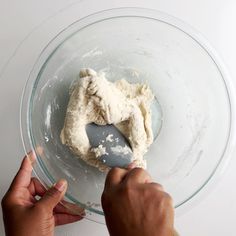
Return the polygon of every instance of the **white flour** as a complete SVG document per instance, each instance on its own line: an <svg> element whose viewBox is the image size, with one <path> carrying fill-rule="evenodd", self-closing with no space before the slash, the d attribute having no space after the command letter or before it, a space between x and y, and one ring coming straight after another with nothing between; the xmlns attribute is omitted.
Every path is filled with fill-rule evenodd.
<svg viewBox="0 0 236 236"><path fill-rule="evenodd" d="M114 141L113 136L113 134L109 134L108 136L107 134L106 141L113 142Z"/></svg>

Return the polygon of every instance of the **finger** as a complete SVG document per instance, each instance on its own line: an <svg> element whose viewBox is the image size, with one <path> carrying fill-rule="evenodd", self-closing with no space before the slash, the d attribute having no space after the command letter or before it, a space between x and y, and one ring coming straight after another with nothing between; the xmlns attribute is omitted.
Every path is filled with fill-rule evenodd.
<svg viewBox="0 0 236 236"><path fill-rule="evenodd" d="M152 179L150 175L142 168L137 168L137 167L133 169L128 172L123 181L125 183L151 183L152 181Z"/></svg>
<svg viewBox="0 0 236 236"><path fill-rule="evenodd" d="M32 168L32 164L35 160L36 158L34 152L31 152L25 156L21 164L20 168L18 172L14 178L12 183L10 187L10 189L18 188L22 187L27 188L29 185L31 180Z"/></svg>
<svg viewBox="0 0 236 236"><path fill-rule="evenodd" d="M44 195L37 203L38 206L45 208L49 211L52 211L55 206L61 201L65 193L67 188L67 184L66 180L62 180L64 179L60 180L44 194Z"/></svg>
<svg viewBox="0 0 236 236"><path fill-rule="evenodd" d="M73 215L77 215L84 216L85 214L84 209L75 204L67 202L67 201L62 200L54 209L54 212L57 213L64 213Z"/></svg>
<svg viewBox="0 0 236 236"><path fill-rule="evenodd" d="M126 169L129 170L133 169L137 167L137 164L134 162L133 162L129 164Z"/></svg>
<svg viewBox="0 0 236 236"><path fill-rule="evenodd" d="M55 224L56 226L61 225L72 223L80 220L83 219L83 216L76 215L64 214L58 213L60 214L55 214L54 216Z"/></svg>
<svg viewBox="0 0 236 236"><path fill-rule="evenodd" d="M33 177L32 179L31 177L31 181L30 184L28 188L29 191L32 196L37 196L37 195L42 197L46 192L47 191L46 189L37 178Z"/></svg>
<svg viewBox="0 0 236 236"><path fill-rule="evenodd" d="M124 177L128 172L128 170L123 169L116 167L114 168L113 168L108 172L105 183L105 189L111 187L111 186L119 184L123 179Z"/></svg>
<svg viewBox="0 0 236 236"><path fill-rule="evenodd" d="M161 184L152 182L153 183L149 183L149 185L156 189L156 190L164 192L164 189L162 185Z"/></svg>

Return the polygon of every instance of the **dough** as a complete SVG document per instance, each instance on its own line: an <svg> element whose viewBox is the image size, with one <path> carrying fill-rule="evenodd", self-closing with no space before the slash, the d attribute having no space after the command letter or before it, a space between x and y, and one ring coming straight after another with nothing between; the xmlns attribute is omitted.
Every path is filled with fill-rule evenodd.
<svg viewBox="0 0 236 236"><path fill-rule="evenodd" d="M98 157L106 152L102 147L94 148L91 147L86 132L86 125L93 122L99 125L114 124L126 137L129 141L133 152L133 160L141 167L146 168L146 162L143 158L144 155L153 141L153 135L151 127L151 114L150 105L154 97L152 92L146 84L129 84L124 78L113 83L107 80L104 73L97 73L91 69L82 69L80 72L78 81L73 85L67 109L64 126L61 132L61 142L66 145L80 158L89 164L96 167L103 172L110 169L100 161Z"/></svg>

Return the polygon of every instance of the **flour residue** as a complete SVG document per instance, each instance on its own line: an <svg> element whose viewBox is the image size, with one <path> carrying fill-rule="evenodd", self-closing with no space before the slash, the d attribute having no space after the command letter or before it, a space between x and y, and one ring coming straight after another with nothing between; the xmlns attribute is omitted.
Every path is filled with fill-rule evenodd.
<svg viewBox="0 0 236 236"><path fill-rule="evenodd" d="M111 147L111 151L116 155L126 155L130 153L130 148L126 145L123 147L119 145L113 147Z"/></svg>

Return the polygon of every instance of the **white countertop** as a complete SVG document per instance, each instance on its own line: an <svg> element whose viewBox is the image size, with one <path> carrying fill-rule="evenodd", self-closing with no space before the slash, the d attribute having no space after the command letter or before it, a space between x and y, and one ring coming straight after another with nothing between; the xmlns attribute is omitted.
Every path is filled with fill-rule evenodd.
<svg viewBox="0 0 236 236"><path fill-rule="evenodd" d="M49 1L45 0L40 1L32 0L10 1L4 0L0 0L0 110L0 148L1 152L0 156L1 160L0 171L0 197L2 198L19 166L23 153L23 148L20 137L19 124L19 101L23 85L22 80L25 80L26 70L16 61L22 58L19 62L23 63L27 58L36 56L38 54L33 55L32 47L40 47L43 42L47 37L39 38L41 29L53 25L53 21L57 19L57 27L48 32L48 37L57 31L65 24L93 12L114 7L134 6L151 8L168 13L183 20L201 32L208 40L221 56L229 70L236 86L236 69L235 65L236 43L236 29L235 25L236 19L236 1L232 0L141 0L102 0L98 1L86 0L53 0ZM236 208L236 158L233 157L224 175L220 181L210 194L186 213L177 217L175 223L178 230L182 236L220 236L224 235L231 236L235 236ZM57 228L56 235L108 235L107 231L105 226L85 220L80 222ZM1 219L0 224L0 235L4 235L3 223ZM235 156L236 152L234 151L233 156Z"/></svg>

